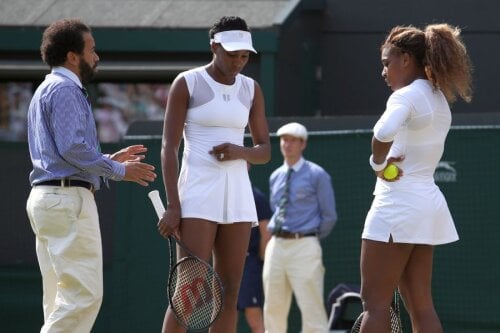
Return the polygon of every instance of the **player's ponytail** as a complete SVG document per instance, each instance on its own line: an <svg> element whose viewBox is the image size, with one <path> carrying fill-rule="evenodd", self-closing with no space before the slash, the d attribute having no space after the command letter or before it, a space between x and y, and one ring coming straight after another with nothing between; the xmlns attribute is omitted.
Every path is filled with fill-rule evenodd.
<svg viewBox="0 0 500 333"><path fill-rule="evenodd" d="M446 24L433 24L427 26L425 30L425 40L426 48L424 64L427 76L435 88L439 88L444 94L449 102L454 102L458 96L468 103L472 100L471 63L465 46L460 36L460 29Z"/></svg>

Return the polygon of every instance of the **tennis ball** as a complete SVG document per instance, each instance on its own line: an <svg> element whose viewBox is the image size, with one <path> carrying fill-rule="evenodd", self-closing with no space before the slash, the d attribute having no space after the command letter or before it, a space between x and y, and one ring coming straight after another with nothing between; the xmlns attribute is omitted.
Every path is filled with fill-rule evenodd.
<svg viewBox="0 0 500 333"><path fill-rule="evenodd" d="M383 174L385 179L391 180L397 177L398 173L398 167L393 164L389 164L384 170Z"/></svg>

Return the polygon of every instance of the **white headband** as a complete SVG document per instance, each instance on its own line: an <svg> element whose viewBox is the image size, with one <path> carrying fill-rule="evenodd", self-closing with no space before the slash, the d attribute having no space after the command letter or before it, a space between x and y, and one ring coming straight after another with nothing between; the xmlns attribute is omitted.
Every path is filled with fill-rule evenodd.
<svg viewBox="0 0 500 333"><path fill-rule="evenodd" d="M220 43L226 51L230 51L247 50L256 53L258 52L253 48L251 35L249 31L234 30L229 31L224 31L216 33L209 43Z"/></svg>

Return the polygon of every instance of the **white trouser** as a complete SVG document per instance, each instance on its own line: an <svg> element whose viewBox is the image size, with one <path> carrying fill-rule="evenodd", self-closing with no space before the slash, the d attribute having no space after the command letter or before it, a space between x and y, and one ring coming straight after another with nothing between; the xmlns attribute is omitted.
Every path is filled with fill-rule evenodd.
<svg viewBox="0 0 500 333"><path fill-rule="evenodd" d="M263 279L265 299L264 306L264 318L266 333L286 333L288 317L292 298L292 291L295 296L298 306L301 312L302 326L302 333L328 333L328 321L324 304L324 274L325 270L322 261L322 251L320 243L317 237L306 237L298 239L286 239L273 236L267 245L265 255L263 274Z"/></svg>
<svg viewBox="0 0 500 333"><path fill-rule="evenodd" d="M92 192L82 187L35 186L31 191L27 204L27 211L36 239L36 251L41 272L43 285L43 301L44 323L40 333L90 333L101 305L103 293L102 248L97 208Z"/></svg>

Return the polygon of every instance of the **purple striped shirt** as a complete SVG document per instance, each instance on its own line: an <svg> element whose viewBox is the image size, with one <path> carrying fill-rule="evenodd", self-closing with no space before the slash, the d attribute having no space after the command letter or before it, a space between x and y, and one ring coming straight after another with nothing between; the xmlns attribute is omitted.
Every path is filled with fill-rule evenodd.
<svg viewBox="0 0 500 333"><path fill-rule="evenodd" d="M111 159L100 152L95 122L90 105L82 91L82 86L78 77L71 71L63 67L55 67L37 89L31 101L28 113L28 136L29 150L33 166L29 179L32 185L49 180L67 178L83 180L92 183L96 189L100 188L100 177L116 180L122 180L125 174L125 169L124 165Z"/></svg>

